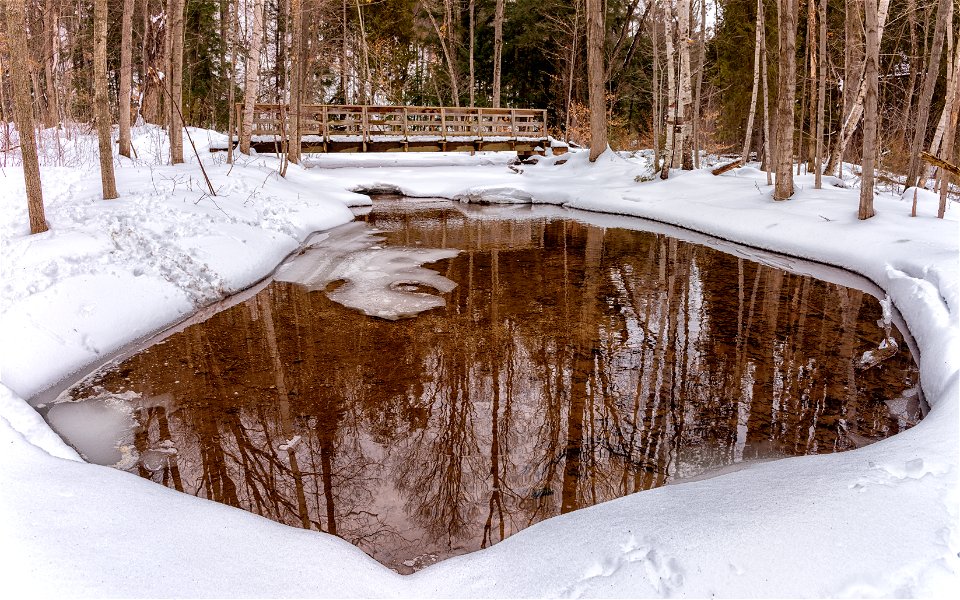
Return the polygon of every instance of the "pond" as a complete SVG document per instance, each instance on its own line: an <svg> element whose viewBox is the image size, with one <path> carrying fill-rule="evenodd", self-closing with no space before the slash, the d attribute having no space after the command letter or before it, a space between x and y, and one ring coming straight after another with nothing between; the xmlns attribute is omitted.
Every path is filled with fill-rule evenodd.
<svg viewBox="0 0 960 600"><path fill-rule="evenodd" d="M307 248L279 268L273 281L233 300L225 309L163 334L156 343L127 353L39 407L52 426L90 461L112 465L178 490L248 510L279 522L339 535L397 572L409 573L448 557L484 548L544 519L645 489L722 472L752 461L849 450L900 432L921 418L918 370L890 308L866 291L775 267L782 257L725 252L658 233L628 229L645 223L627 218L596 217L544 207L480 207L449 202L381 199L354 223L314 236Z"/></svg>

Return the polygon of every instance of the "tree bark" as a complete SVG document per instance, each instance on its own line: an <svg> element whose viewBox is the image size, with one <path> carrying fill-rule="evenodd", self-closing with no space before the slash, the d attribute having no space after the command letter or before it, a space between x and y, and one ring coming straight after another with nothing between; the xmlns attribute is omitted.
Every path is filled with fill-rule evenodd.
<svg viewBox="0 0 960 600"><path fill-rule="evenodd" d="M604 27L603 0L587 0L587 51L590 118L591 143L589 161L594 162L608 147L607 139L606 104L604 85L604 68L603 59Z"/></svg>
<svg viewBox="0 0 960 600"><path fill-rule="evenodd" d="M254 0L253 7L253 20L250 33L249 50L246 62L246 68L244 88L244 102L240 136L240 152L250 155L250 151L254 111L254 105L258 97L259 85L260 55L263 36L263 0Z"/></svg>
<svg viewBox="0 0 960 600"><path fill-rule="evenodd" d="M25 2L21 0L6 2L6 30L8 42L10 46L11 76L14 118L19 136L27 200L30 230L31 234L41 233L48 230L45 218L38 158L37 154L29 74L29 51L26 34L25 13Z"/></svg>
<svg viewBox="0 0 960 600"><path fill-rule="evenodd" d="M661 85L660 68L660 58L658 34L658 23L656 3L653 3L653 16L651 22L651 39L653 56L652 93L652 107L653 117L652 121L654 157L654 172L660 168L661 152L660 142L662 121L661 116L660 89Z"/></svg>
<svg viewBox="0 0 960 600"><path fill-rule="evenodd" d="M118 197L114 173L111 136L112 122L110 116L110 109L107 90L107 63L106 54L107 32L107 0L94 0L94 98L99 146L99 156L103 199L113 199Z"/></svg>
<svg viewBox="0 0 960 600"><path fill-rule="evenodd" d="M185 124L182 119L183 61L184 35L184 0L169 0L168 7L168 13L170 20L170 47L171 51L169 80L170 89L169 132L171 164L180 164L184 162L183 155L183 128Z"/></svg>
<svg viewBox="0 0 960 600"><path fill-rule="evenodd" d="M44 67L46 90L46 101L45 126L49 128L57 125L59 121L59 95L54 73L58 62L57 58L58 20L58 7L55 0L47 0L44 13L44 30L43 34L44 56Z"/></svg>
<svg viewBox="0 0 960 600"><path fill-rule="evenodd" d="M680 139L678 144L681 151L681 163L683 170L693 170L691 144L692 83L690 57L690 0L679 0L678 29L678 38L680 67L679 100L677 114L677 119L680 125Z"/></svg>
<svg viewBox="0 0 960 600"><path fill-rule="evenodd" d="M879 56L878 11L877 0L864 0L865 8L865 33L866 45L865 50L866 58L864 70L865 89L863 135L861 190L858 215L858 219L863 220L874 216L873 200L874 194L874 177L878 120L878 70Z"/></svg>
<svg viewBox="0 0 960 600"><path fill-rule="evenodd" d="M290 0L291 30L290 67L290 90L289 123L287 156L290 163L299 164L301 156L301 106L303 75L302 65L305 58L303 50L303 9L302 0Z"/></svg>
<svg viewBox="0 0 960 600"><path fill-rule="evenodd" d="M771 146L769 98L768 75L767 52L765 28L765 20L762 0L760 3L761 14L761 21L763 25L761 29L761 71L763 96L764 142L763 148L764 152L764 157L763 161L765 168L768 186L773 184L771 173L772 163L772 150Z"/></svg>
<svg viewBox="0 0 960 600"><path fill-rule="evenodd" d="M761 63L761 30L764 25L762 21L762 0L757 0L757 13L755 27L754 77L752 87L750 109L748 116L741 161L746 166L749 156L750 144L753 133L753 127L756 111L758 94L760 85Z"/></svg>
<svg viewBox="0 0 960 600"><path fill-rule="evenodd" d="M937 154L947 128L951 107L953 92L957 80L955 63L960 57L960 51L955 54L954 37L953 27L948 27L946 38L946 89L944 105L929 150L930 154ZM952 23L953 17L953 6L946 20ZM960 45L956 48L960 50Z"/></svg>
<svg viewBox="0 0 960 600"><path fill-rule="evenodd" d="M777 151L775 187L773 196L774 200L787 200L794 194L793 174L794 128L796 89L796 29L798 13L798 0L778 0L779 48L777 133Z"/></svg>
<svg viewBox="0 0 960 600"><path fill-rule="evenodd" d="M914 134L910 150L910 161L906 181L907 188L917 185L922 165L919 156L926 134L933 94L939 73L941 53L947 26L946 16L950 11L950 0L939 0L936 15L934 33L927 70L924 76L919 100L917 117L914 122Z"/></svg>
<svg viewBox="0 0 960 600"><path fill-rule="evenodd" d="M826 39L827 29L826 16L827 0L820 0L819 46L818 50L819 56L818 61L821 66L818 79L818 95L815 140L815 189L822 189L822 183L824 146L823 136L824 132L826 78Z"/></svg>
<svg viewBox="0 0 960 600"><path fill-rule="evenodd" d="M661 179L668 179L670 169L674 167L674 163L676 143L677 103L678 104L675 67L674 61L673 24L673 7L671 2L664 7L664 31L667 75L667 104L666 127L665 156L660 175Z"/></svg>
<svg viewBox="0 0 960 600"><path fill-rule="evenodd" d="M123 0L123 9L121 21L121 60L119 98L118 102L119 108L119 153L127 157L131 157L131 98L132 92L131 88L132 72L132 22L134 6L134 0Z"/></svg>
<svg viewBox="0 0 960 600"><path fill-rule="evenodd" d="M864 103L866 92L865 70L860 68L857 72L862 74L861 78L856 82L856 87L850 90L857 90L855 95L851 94L849 112L845 112L845 117L842 123L838 138L826 170L830 171L834 168L842 169L842 158L849 141L859 124L864 111ZM878 29L877 34L878 46L882 38L890 0L880 0L878 11ZM845 86L854 84L845 80ZM867 0L860 0L860 5Z"/></svg>
<svg viewBox="0 0 960 600"><path fill-rule="evenodd" d="M699 49L698 65L693 100L692 129L693 167L699 169L701 165L700 157L701 149L701 124L702 84L705 67L706 49L706 0L700 0L700 32L698 45Z"/></svg>
<svg viewBox="0 0 960 600"><path fill-rule="evenodd" d="M502 30L504 18L505 0L496 0L494 22L493 90L492 105L495 109L501 107L501 84L503 39Z"/></svg>
<svg viewBox="0 0 960 600"><path fill-rule="evenodd" d="M469 0L469 85L470 89L469 94L469 100L471 108L475 106L475 92L476 88L475 73L475 0Z"/></svg>
<svg viewBox="0 0 960 600"><path fill-rule="evenodd" d="M236 86L237 30L239 26L239 0L228 0L227 13L229 21L228 38L227 43L230 51L228 101L228 140L227 161L229 165L234 163L234 134L237 125L236 121L235 90Z"/></svg>

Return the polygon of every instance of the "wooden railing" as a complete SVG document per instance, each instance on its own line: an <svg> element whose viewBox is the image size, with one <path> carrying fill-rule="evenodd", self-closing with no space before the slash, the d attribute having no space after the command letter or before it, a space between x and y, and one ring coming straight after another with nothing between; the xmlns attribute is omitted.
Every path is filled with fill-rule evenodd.
<svg viewBox="0 0 960 600"><path fill-rule="evenodd" d="M316 136L329 141L358 141L365 142L388 141L447 140L547 140L546 111L542 109L519 109L346 105L301 105L300 131L302 136ZM288 106L276 104L255 104L252 135L282 138L281 115L289 122ZM236 107L238 124L242 119L242 104Z"/></svg>

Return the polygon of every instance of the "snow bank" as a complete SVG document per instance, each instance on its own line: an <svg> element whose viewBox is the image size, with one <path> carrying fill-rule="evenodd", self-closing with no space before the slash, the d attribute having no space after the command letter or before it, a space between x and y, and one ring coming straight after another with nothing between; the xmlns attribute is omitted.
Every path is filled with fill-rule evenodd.
<svg viewBox="0 0 960 600"><path fill-rule="evenodd" d="M669 181L650 180L649 158L624 159L609 152L591 166L580 151L511 170L498 159L460 157L452 164L422 168L397 156L319 157L313 163L337 169L290 169L287 180L277 178L271 157L246 158L232 170L208 157L218 197L203 195L195 165L169 167L124 162L118 172L119 202L98 200L96 170L45 168L43 173L51 233L27 237L21 175L9 172L1 184L10 200L0 208L3 249L2 282L3 345L0 401L0 536L0 574L7 588L31 595L69 596L634 596L947 596L958 584L958 444L960 425L957 221L933 219L936 208L923 199L918 219L908 218L912 198L878 197L875 219L856 221L857 191L830 186L814 191L811 177L798 177L796 198L774 203L762 172L745 167L716 178L705 172L673 173ZM900 311L919 345L923 388L932 411L912 430L852 452L754 464L723 476L646 491L540 523L487 550L448 560L405 578L388 571L345 542L323 534L285 527L241 511L184 495L126 473L82 463L21 399L201 305L250 284L268 272L310 232L350 219L346 205L365 201L346 190L387 183L412 196L547 203L658 220L731 240L849 268L878 283ZM602 219L612 226L636 224L631 219L610 216Z"/></svg>

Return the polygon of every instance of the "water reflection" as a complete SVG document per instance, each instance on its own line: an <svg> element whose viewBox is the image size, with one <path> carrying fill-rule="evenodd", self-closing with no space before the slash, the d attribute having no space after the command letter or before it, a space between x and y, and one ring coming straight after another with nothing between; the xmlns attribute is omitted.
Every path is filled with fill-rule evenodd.
<svg viewBox="0 0 960 600"><path fill-rule="evenodd" d="M884 323L880 303L863 292L789 273L661 235L597 227L560 219L501 220L448 204L407 209L403 203L383 203L365 218L393 246L460 250L455 256L426 265L458 285L443 295L446 305L397 322L369 317L335 303L323 292L284 281L91 377L71 390L72 398L133 397L135 473L179 490L242 508L284 523L330 532L351 541L392 568L407 573L439 559L485 547L545 518L746 460L846 450L895 433L917 420L917 369L898 332ZM903 349L877 352L887 337Z"/></svg>

